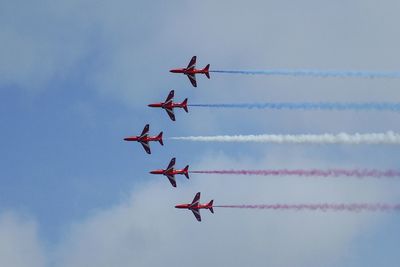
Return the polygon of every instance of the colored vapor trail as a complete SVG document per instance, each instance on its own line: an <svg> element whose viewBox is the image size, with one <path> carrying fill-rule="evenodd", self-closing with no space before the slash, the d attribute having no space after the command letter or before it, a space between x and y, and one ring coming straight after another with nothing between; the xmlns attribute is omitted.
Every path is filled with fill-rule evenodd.
<svg viewBox="0 0 400 267"><path fill-rule="evenodd" d="M340 169L329 169L325 170L317 169L311 169L307 170L297 169L292 170L284 169L270 169L268 170L211 170L195 171L191 171L191 173L206 174L236 175L245 175L268 176L292 176L315 177L344 177L367 178L391 178L400 177L400 170L386 170L364 169L356 169L352 170Z"/></svg>
<svg viewBox="0 0 400 267"><path fill-rule="evenodd" d="M339 77L344 78L348 77L369 78L400 78L400 72L394 71L390 71L386 72L382 71L333 71L313 70L301 69L297 70L277 69L272 69L268 70L210 70L210 72L219 73L239 74L256 75L284 76L299 76L322 77Z"/></svg>
<svg viewBox="0 0 400 267"><path fill-rule="evenodd" d="M282 210L305 211L320 211L324 212L333 211L364 212L375 212L396 211L400 211L400 204L367 203L339 204L322 203L320 204L266 204L244 205L214 205L213 207L225 208L248 209L255 209L278 210Z"/></svg>
<svg viewBox="0 0 400 267"><path fill-rule="evenodd" d="M367 110L384 111L389 111L400 112L400 103L384 103L386 102L379 103L375 102L365 103L343 103L329 102L309 103L311 102L295 103L284 102L280 103L236 103L208 104L191 104L188 106L195 107L218 108L227 108L250 109L267 109L280 110L284 109L289 110L334 110L343 111L348 110L363 111Z"/></svg>
<svg viewBox="0 0 400 267"><path fill-rule="evenodd" d="M281 143L312 144L393 144L400 145L400 134L389 131L385 133L349 134L345 133L333 134L322 134L318 135L314 134L286 135L267 134L257 135L230 135L208 136L198 136L176 137L170 137L174 140L180 140L202 142L251 142L274 143L283 144Z"/></svg>

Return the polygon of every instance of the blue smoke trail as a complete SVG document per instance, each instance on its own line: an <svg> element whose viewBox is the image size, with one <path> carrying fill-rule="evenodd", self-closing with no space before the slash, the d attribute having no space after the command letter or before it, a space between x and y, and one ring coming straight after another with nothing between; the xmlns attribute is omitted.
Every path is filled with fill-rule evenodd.
<svg viewBox="0 0 400 267"><path fill-rule="evenodd" d="M324 77L349 77L372 78L400 78L400 72L390 71L386 72L376 71L378 72L372 71L332 71L310 70L296 70L273 69L269 70L211 70L208 72L221 73L246 74L251 75L264 75L295 76L301 76Z"/></svg>
<svg viewBox="0 0 400 267"><path fill-rule="evenodd" d="M222 104L191 104L188 106L195 107L222 108L230 108L253 109L271 109L280 110L284 109L293 110L335 110L342 111L346 110L363 111L368 110L383 111L387 111L400 112L400 103L373 103L375 102L367 103L339 103L331 102L311 103L307 102L301 103L292 103L284 102L282 103L256 103Z"/></svg>

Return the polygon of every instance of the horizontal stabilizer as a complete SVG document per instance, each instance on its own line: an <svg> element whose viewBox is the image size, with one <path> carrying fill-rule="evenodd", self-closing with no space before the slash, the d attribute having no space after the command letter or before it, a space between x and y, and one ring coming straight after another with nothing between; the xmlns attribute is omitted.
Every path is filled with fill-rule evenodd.
<svg viewBox="0 0 400 267"><path fill-rule="evenodd" d="M189 175L188 168L189 170L189 165L187 165L183 170L184 174L187 179L189 179Z"/></svg>
<svg viewBox="0 0 400 267"><path fill-rule="evenodd" d="M188 109L187 104L188 99L187 98L181 103L184 110L188 113Z"/></svg>
<svg viewBox="0 0 400 267"><path fill-rule="evenodd" d="M214 213L213 206L213 200L211 200L208 204L209 209L211 213Z"/></svg>
<svg viewBox="0 0 400 267"><path fill-rule="evenodd" d="M164 145L162 138L163 134L163 132L160 132L158 136L157 135L158 140L161 145Z"/></svg>
<svg viewBox="0 0 400 267"><path fill-rule="evenodd" d="M210 79L209 69L210 65L209 63L203 70L204 72L205 70L205 74L208 79Z"/></svg>

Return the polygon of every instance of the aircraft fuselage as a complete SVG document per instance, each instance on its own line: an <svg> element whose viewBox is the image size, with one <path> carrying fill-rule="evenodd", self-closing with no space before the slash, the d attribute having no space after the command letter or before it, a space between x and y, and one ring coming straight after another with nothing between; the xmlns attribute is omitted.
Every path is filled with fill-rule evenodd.
<svg viewBox="0 0 400 267"><path fill-rule="evenodd" d="M175 170L167 171L163 169L158 169L160 170L156 170L150 171L151 174L164 175L172 175L170 176L181 174L181 175L185 175L187 172L188 171L183 169L179 170Z"/></svg>
<svg viewBox="0 0 400 267"><path fill-rule="evenodd" d="M209 70L205 69L191 69L183 68L179 68L177 69L171 69L170 72L173 73L181 73L187 75L201 74L205 74L209 72Z"/></svg>
<svg viewBox="0 0 400 267"><path fill-rule="evenodd" d="M200 204L193 206L190 204L179 204L175 206L175 208L180 209L190 209L188 210L195 209L208 209L212 208L212 205L206 204Z"/></svg>
<svg viewBox="0 0 400 267"><path fill-rule="evenodd" d="M160 137L156 136L150 137L143 137L145 138L138 136L130 136L132 137L127 137L123 139L126 141L130 141L145 142L156 141L160 141Z"/></svg>
<svg viewBox="0 0 400 267"><path fill-rule="evenodd" d="M169 103L161 102L159 103L150 104L147 106L152 107L168 109L179 108L184 108L184 105L181 103Z"/></svg>

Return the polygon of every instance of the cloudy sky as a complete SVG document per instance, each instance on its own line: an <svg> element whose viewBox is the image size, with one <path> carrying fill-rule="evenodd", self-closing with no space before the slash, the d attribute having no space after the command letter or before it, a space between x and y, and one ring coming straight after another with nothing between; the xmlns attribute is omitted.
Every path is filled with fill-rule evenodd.
<svg viewBox="0 0 400 267"><path fill-rule="evenodd" d="M197 55L199 68L209 63L216 69L264 69L279 68L298 69L399 71L400 23L398 1L353 0L349 1L227 1L129 1L125 0L107 1L81 0L50 1L0 0L0 256L0 266L18 267L151 266L399 266L400 215L396 213L333 213L216 209L215 215L203 210L203 223L198 223L188 211L173 209L174 204L191 201L196 192L201 191L203 202L214 199L216 204L269 203L371 202L400 203L398 180L297 178L293 177L250 177L192 175L190 180L177 176L178 188L172 188L166 179L149 175L149 170L166 166L171 157L177 157L177 168L189 164L192 169L337 168L399 168L400 153L397 147L385 145L358 146L336 145L200 144L166 140L164 147L152 143L153 155L146 155L138 144L122 142L123 137L139 133L147 122L151 124L151 134L164 130L165 136L274 133L278 134L400 131L399 114L387 112L292 111L191 109L189 115L177 109L177 122L172 123L164 112L146 107L148 103L163 100L171 89L175 89L176 101L188 97L191 103L294 101L385 101L400 102L399 79L316 78L308 77L279 77L212 74L211 80L198 76L198 88L192 88L186 77L169 73L169 69L186 65L192 55Z"/></svg>

